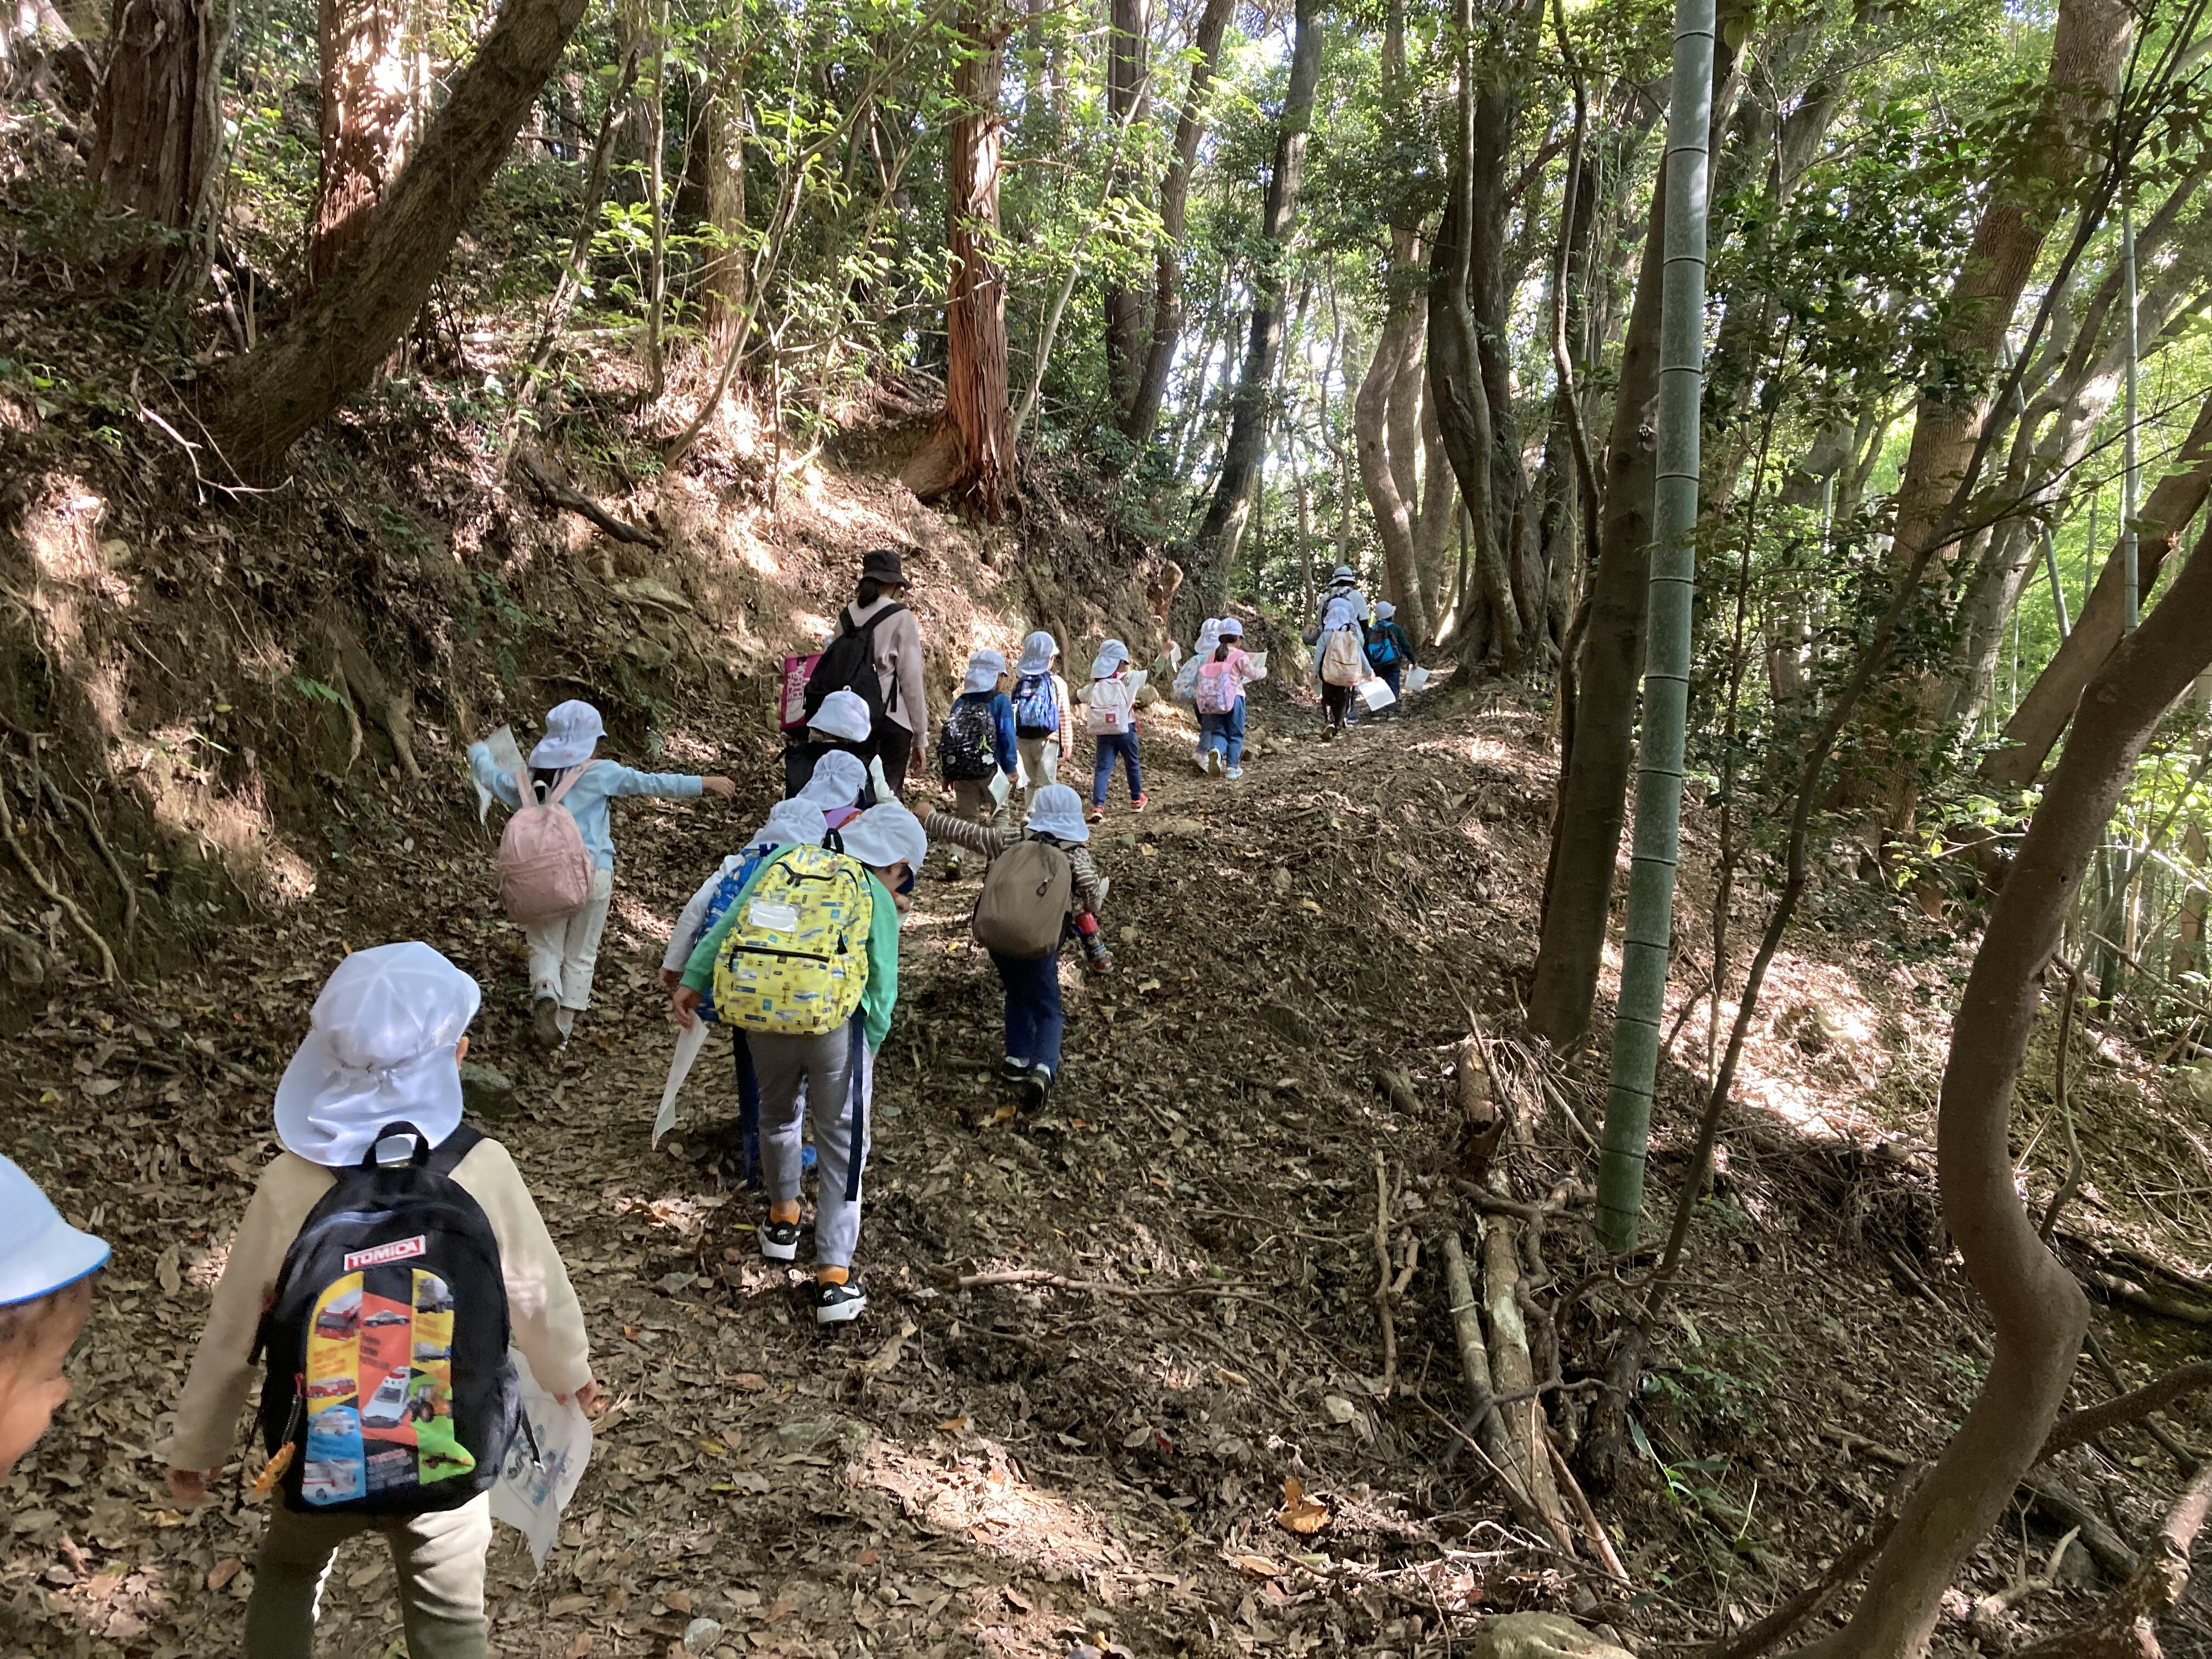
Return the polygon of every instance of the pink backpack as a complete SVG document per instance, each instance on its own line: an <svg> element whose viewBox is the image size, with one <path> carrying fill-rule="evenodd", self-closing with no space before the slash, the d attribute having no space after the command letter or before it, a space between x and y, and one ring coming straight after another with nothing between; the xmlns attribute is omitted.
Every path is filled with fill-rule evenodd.
<svg viewBox="0 0 2212 1659"><path fill-rule="evenodd" d="M1241 689L1237 674L1237 653L1233 653L1230 659L1217 661L1209 659L1200 667L1195 681L1194 701L1198 712L1224 715L1233 711Z"/></svg>
<svg viewBox="0 0 2212 1659"><path fill-rule="evenodd" d="M582 908L589 898L594 868L575 817L561 804L571 787L595 762L588 761L571 770L540 804L526 772L517 771L516 781L522 805L510 817L502 835L495 865L502 904L511 920L526 928L568 918Z"/></svg>

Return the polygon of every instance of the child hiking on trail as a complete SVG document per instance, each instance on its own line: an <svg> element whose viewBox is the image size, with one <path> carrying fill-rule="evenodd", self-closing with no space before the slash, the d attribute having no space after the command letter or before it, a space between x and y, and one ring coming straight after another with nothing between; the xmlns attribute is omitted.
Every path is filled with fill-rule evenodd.
<svg viewBox="0 0 2212 1659"><path fill-rule="evenodd" d="M580 1305L538 1210L506 1148L463 1125L459 1066L481 997L476 982L427 944L404 942L356 951L336 968L315 1003L311 1027L277 1085L273 1117L283 1151L265 1169L232 1243L165 1449L171 1496L182 1510L204 1502L231 1451L240 1407L260 1381L262 1431L271 1455L258 1486L274 1492L245 1625L246 1659L309 1659L321 1587L338 1545L364 1530L381 1534L391 1549L407 1650L417 1659L483 1659L488 1649L483 1595L493 1486L517 1429L517 1381L506 1359L510 1337L542 1389L587 1406L596 1394Z"/></svg>
<svg viewBox="0 0 2212 1659"><path fill-rule="evenodd" d="M1066 786L1051 785L1036 791L1023 830L977 825L934 812L924 824L929 834L986 854L994 860L972 923L976 938L986 945L1004 986L1006 1045L1003 1076L1021 1084L1025 1103L1034 1108L1046 1102L1060 1068L1064 1019L1059 977L1060 948L1068 932L1079 932L1090 945L1105 890L1086 846L1090 833L1076 792ZM1101 968L1109 963L1100 945L1092 957Z"/></svg>
<svg viewBox="0 0 2212 1659"><path fill-rule="evenodd" d="M1373 607L1373 622L1365 631L1365 653L1370 668L1388 684L1395 700L1401 696L1404 674L1417 663L1412 641L1395 619L1395 606L1389 601L1376 601ZM1395 717L1399 706L1395 701L1389 707L1392 716Z"/></svg>
<svg viewBox="0 0 2212 1659"><path fill-rule="evenodd" d="M1264 672L1242 648L1243 626L1231 616L1219 620L1217 644L1210 657L1200 663L1193 694L1201 730L1197 763L1200 773L1236 781L1243 776L1241 763L1245 738L1246 685L1264 678Z"/></svg>
<svg viewBox="0 0 2212 1659"><path fill-rule="evenodd" d="M644 773L592 757L605 728L599 713L588 703L572 699L548 711L545 734L531 752L526 780L503 772L483 742L471 742L466 753L477 782L520 816L525 805L560 808L573 819L589 866L588 889L578 909L526 925L532 998L532 1033L541 1048L554 1050L568 1041L576 1015L589 1006L595 963L611 896L615 854L611 832L611 801L621 796L691 799L709 790L726 800L735 795L735 783L726 776Z"/></svg>
<svg viewBox="0 0 2212 1659"><path fill-rule="evenodd" d="M1026 635L1016 671L1018 676L1012 695L1015 712L1018 752L1030 800L1041 788L1057 782L1060 764L1073 750L1071 698L1067 684L1055 667L1060 653L1053 635L1038 629Z"/></svg>
<svg viewBox="0 0 2212 1659"><path fill-rule="evenodd" d="M1140 812L1146 808L1139 744L1139 728L1127 679L1128 649L1119 639L1106 639L1092 663L1091 681L1085 692L1085 730L1094 739L1095 755L1089 823L1103 822L1109 785L1117 759L1125 767L1131 811Z"/></svg>
<svg viewBox="0 0 2212 1659"><path fill-rule="evenodd" d="M1372 675L1365 655L1365 625L1370 608L1352 569L1341 564L1333 571L1330 585L1320 600L1318 618L1310 643L1316 644L1316 671L1321 684L1322 702L1328 721L1323 740L1334 740L1353 721L1351 713L1355 687Z"/></svg>
<svg viewBox="0 0 2212 1659"><path fill-rule="evenodd" d="M1014 708L1006 692L1008 678L1003 653L985 648L971 655L960 695L954 700L940 732L938 747L940 773L953 794L952 816L969 822L1005 824L1009 816L1006 805L994 797L993 782L1003 775L1009 794L1018 767ZM962 874L963 862L957 848L948 855L948 873L956 878Z"/></svg>
<svg viewBox="0 0 2212 1659"><path fill-rule="evenodd" d="M822 760L830 754L843 754L860 762L865 781L878 754L868 707L858 693L840 690L826 696L807 725L805 739L787 744L784 756L786 798L794 798L805 790ZM867 805L874 804L875 787L869 783Z"/></svg>
<svg viewBox="0 0 2212 1659"><path fill-rule="evenodd" d="M763 1255L770 1261L795 1261L801 1229L802 1109L811 1113L818 1170L812 1303L817 1324L847 1323L866 1310L866 1293L851 1274L861 1218L862 1176L868 1151L874 1058L886 1036L896 1000L898 928L928 847L921 824L895 801L873 807L845 826L842 854L823 847L818 822L760 863L734 901L695 949L672 1000L677 1020L688 1029L709 992L720 1022L742 1030L759 1084L762 1152L770 1206L758 1233Z"/></svg>
<svg viewBox="0 0 2212 1659"><path fill-rule="evenodd" d="M18 1461L44 1435L54 1414L72 1392L64 1363L88 1320L91 1306L91 1276L108 1261L109 1247L103 1240L70 1226L37 1184L15 1163L0 1156L0 1482L4 1482Z"/></svg>

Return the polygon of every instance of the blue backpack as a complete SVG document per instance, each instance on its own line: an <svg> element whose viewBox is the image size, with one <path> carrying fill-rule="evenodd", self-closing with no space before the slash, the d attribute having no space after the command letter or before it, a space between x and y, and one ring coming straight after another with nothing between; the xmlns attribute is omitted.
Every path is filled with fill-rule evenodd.
<svg viewBox="0 0 2212 1659"><path fill-rule="evenodd" d="M710 933L768 854L757 852L746 858L736 871L723 875L709 899L697 937L703 939ZM713 1003L713 989L711 981L695 1012L699 1018L719 1024Z"/></svg>
<svg viewBox="0 0 2212 1659"><path fill-rule="evenodd" d="M1048 672L1022 676L1017 682L1014 698L1017 735L1022 738L1035 738L1057 735L1060 728L1060 710L1052 674Z"/></svg>
<svg viewBox="0 0 2212 1659"><path fill-rule="evenodd" d="M1386 622L1371 629L1368 633L1365 652L1370 664L1377 669L1386 668L1398 659L1399 653L1395 623Z"/></svg>

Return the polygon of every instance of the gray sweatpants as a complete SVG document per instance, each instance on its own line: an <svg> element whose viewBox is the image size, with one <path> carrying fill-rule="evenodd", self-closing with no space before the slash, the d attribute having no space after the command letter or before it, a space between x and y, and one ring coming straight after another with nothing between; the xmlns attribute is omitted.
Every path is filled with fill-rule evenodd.
<svg viewBox="0 0 2212 1659"><path fill-rule="evenodd" d="M246 1659L311 1659L322 1589L340 1543L367 1530L382 1534L392 1552L407 1650L411 1659L487 1659L488 1628L483 1603L487 1553L493 1533L489 1492L458 1509L408 1517L306 1514L293 1511L279 1502L271 1508L247 1612L245 1642Z"/></svg>
<svg viewBox="0 0 2212 1659"><path fill-rule="evenodd" d="M850 1024L836 1031L812 1036L747 1035L759 1087L762 1158L769 1199L781 1202L799 1196L802 1164L802 1110L811 1115L817 1161L816 1265L850 1267L860 1225L861 1173L866 1166L873 1062L866 1042ZM806 1103L799 1099L803 1082Z"/></svg>

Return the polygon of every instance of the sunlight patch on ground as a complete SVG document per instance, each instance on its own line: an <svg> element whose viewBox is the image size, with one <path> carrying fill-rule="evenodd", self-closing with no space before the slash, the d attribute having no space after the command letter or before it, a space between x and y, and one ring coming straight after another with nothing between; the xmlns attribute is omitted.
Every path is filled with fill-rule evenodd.
<svg viewBox="0 0 2212 1659"><path fill-rule="evenodd" d="M1091 1576L1107 1574L1130 1558L1090 1507L1036 1487L1021 1477L1000 1449L980 1437L958 1450L930 1458L880 1440L868 1447L852 1468L854 1483L889 1492L900 1500L907 1515L933 1534L963 1535L981 1550L1028 1568Z"/></svg>
<svg viewBox="0 0 2212 1659"><path fill-rule="evenodd" d="M264 799L258 772L242 788L218 793L212 750L204 762L193 757L206 741L189 726L161 729L133 756L127 750L115 757L118 774L134 774L145 809L167 833L193 846L202 859L219 858L233 880L264 902L289 904L311 897L318 887L313 869L279 834Z"/></svg>

